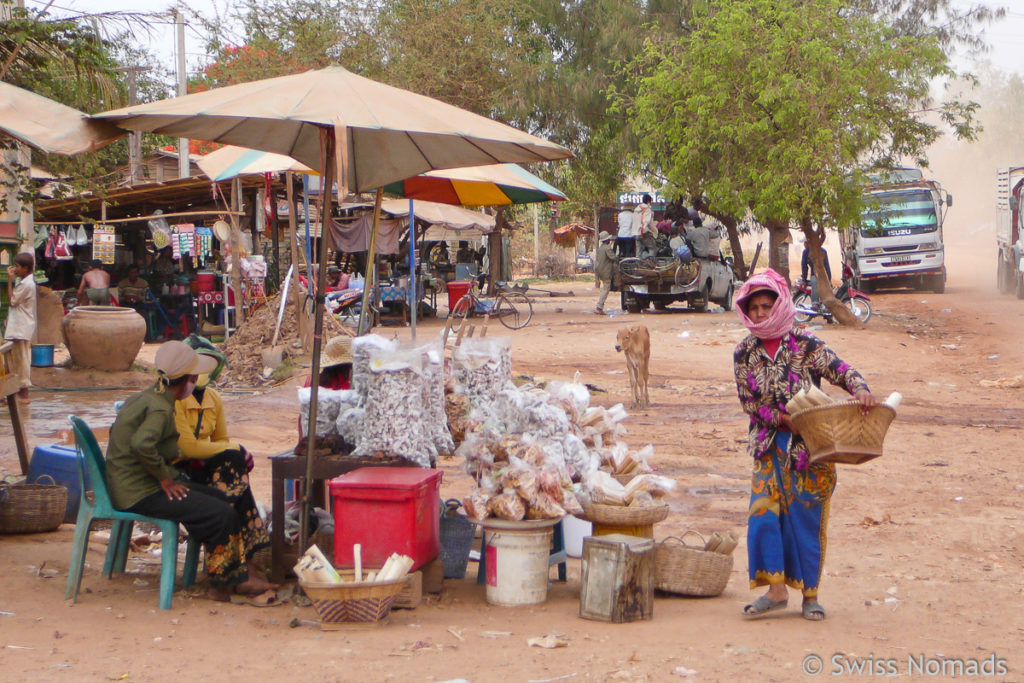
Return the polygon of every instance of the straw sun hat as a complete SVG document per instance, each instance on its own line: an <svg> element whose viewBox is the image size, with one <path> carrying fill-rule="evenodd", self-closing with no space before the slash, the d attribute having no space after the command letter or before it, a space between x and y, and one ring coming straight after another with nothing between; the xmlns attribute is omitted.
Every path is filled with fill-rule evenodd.
<svg viewBox="0 0 1024 683"><path fill-rule="evenodd" d="M207 355L201 355L182 341L168 341L161 345L155 354L155 365L159 372L168 380L173 380L188 375L198 375L211 372L217 367L217 360Z"/></svg>
<svg viewBox="0 0 1024 683"><path fill-rule="evenodd" d="M321 353L320 362L321 367L324 368L346 363L352 363L353 359L351 349L351 338L344 336L337 336L328 341Z"/></svg>

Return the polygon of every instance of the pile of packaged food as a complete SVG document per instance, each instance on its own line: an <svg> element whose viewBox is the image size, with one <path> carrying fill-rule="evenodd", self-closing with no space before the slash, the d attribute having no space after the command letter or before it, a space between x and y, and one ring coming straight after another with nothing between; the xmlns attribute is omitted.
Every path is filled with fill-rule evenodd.
<svg viewBox="0 0 1024 683"><path fill-rule="evenodd" d="M567 514L583 514L583 503L592 502L613 505L649 505L674 487L673 479L653 475L646 459L654 452L651 446L633 452L622 439L627 432L622 422L627 416L621 404L608 408L590 406L590 391L577 378L572 382L549 382L543 388L529 384L517 386L511 381L511 364L507 338L467 339L455 350L445 404L451 435L459 445L456 454L465 457L467 472L476 479L477 487L464 501L469 517L480 520L491 516L510 521L559 518ZM641 475L628 491L611 473Z"/></svg>

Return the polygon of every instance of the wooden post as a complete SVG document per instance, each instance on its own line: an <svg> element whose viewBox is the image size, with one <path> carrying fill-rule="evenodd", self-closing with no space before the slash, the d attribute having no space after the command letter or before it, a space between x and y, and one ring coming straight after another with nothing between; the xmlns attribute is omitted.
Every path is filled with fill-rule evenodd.
<svg viewBox="0 0 1024 683"><path fill-rule="evenodd" d="M300 340L304 351L309 353L312 349L312 329L309 323L309 319L304 310L304 302L300 284L298 280L299 270L299 252L296 239L297 229L297 207L294 196L294 176L293 172L286 172L286 189L289 209L288 220L288 240L294 275L296 279L295 285L292 289Z"/></svg>
<svg viewBox="0 0 1024 683"><path fill-rule="evenodd" d="M18 454L19 460L23 475L27 475L29 467L29 456L28 451L27 438L24 425L20 417L19 407L16 394L7 395L7 401Z"/></svg>
<svg viewBox="0 0 1024 683"><path fill-rule="evenodd" d="M236 318L236 330L244 322L245 316L242 293L241 240L239 220L237 213L242 200L240 178L236 177L232 180L231 191L230 241L230 245L232 256L232 282L234 294Z"/></svg>
<svg viewBox="0 0 1024 683"><path fill-rule="evenodd" d="M487 291L487 296L494 296L496 289L495 281L502 276L502 242L501 238L502 232L505 222L504 211L504 207L499 207L496 212L495 219L495 229L487 236L488 252L488 261L489 275Z"/></svg>

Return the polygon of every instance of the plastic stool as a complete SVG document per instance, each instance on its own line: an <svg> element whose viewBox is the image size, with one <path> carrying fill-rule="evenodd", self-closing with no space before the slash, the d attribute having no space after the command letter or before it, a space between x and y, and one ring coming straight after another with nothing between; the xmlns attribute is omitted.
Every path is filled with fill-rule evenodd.
<svg viewBox="0 0 1024 683"><path fill-rule="evenodd" d="M549 568L553 565L558 565L558 581L567 582L567 555L564 542L563 520L559 521L553 528L552 545L549 556ZM482 532L481 539L477 577L477 584L484 585L486 574L486 551L485 536L486 532Z"/></svg>

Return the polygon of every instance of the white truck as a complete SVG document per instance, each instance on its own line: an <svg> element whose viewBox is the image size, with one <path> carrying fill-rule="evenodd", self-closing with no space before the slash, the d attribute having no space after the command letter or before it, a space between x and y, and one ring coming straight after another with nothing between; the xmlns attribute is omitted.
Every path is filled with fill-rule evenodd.
<svg viewBox="0 0 1024 683"><path fill-rule="evenodd" d="M864 190L864 209L859 225L841 231L840 238L844 259L853 272L854 286L866 293L883 286L910 286L920 290L930 289L939 294L945 290L946 270L944 261L943 222L952 202L952 195L944 193L938 182L925 179L920 169L895 169L889 172L869 175L869 183Z"/></svg>
<svg viewBox="0 0 1024 683"><path fill-rule="evenodd" d="M997 170L997 229L996 233L998 253L997 258L997 282L999 291L1004 294L1012 292L1020 299L1024 299L1024 234L1021 230L1021 224L1024 219L1021 211L1024 194L1024 167L1012 167Z"/></svg>

